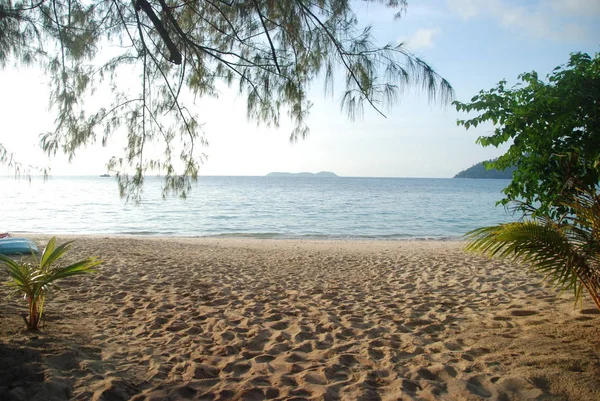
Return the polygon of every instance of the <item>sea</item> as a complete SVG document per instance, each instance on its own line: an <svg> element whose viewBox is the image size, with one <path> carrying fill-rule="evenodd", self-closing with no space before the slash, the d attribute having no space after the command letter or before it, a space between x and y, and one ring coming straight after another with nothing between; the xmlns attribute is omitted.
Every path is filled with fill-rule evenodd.
<svg viewBox="0 0 600 401"><path fill-rule="evenodd" d="M467 232L479 227L518 220L497 203L502 197L501 191L509 184L509 180L493 179L472 179L313 177L298 177L200 176L186 200L175 196L162 197L162 180L158 177L146 177L141 201L137 204L120 198L115 177L69 177L53 176L46 180L35 177L31 180L0 176L0 232L22 233L162 236L177 237L235 237L321 239L458 240Z"/></svg>

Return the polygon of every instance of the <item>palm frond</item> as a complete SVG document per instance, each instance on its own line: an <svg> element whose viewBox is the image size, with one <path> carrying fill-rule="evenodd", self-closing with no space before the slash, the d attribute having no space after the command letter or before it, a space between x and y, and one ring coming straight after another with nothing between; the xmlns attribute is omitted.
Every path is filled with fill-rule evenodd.
<svg viewBox="0 0 600 401"><path fill-rule="evenodd" d="M71 265L57 269L47 278L49 278L48 283L63 278L71 276L80 274L96 272L93 268L101 264L103 262L95 258L89 258Z"/></svg>
<svg viewBox="0 0 600 401"><path fill-rule="evenodd" d="M48 259L52 253L56 246L56 237L52 237L44 249L42 256L39 262L42 266L46 264Z"/></svg>
<svg viewBox="0 0 600 401"><path fill-rule="evenodd" d="M465 250L503 259L517 260L534 265L536 269L547 277L556 285L562 289L570 287L573 280L574 272L571 268L571 261L574 255L567 237L554 225L542 225L535 221L518 222L502 224L490 227L486 227L469 232L466 236L469 242Z"/></svg>
<svg viewBox="0 0 600 401"><path fill-rule="evenodd" d="M63 256L69 250L70 246L73 241L69 241L55 248L55 241L50 249L48 245L45 249L40 263L40 268L44 269L50 266Z"/></svg>
<svg viewBox="0 0 600 401"><path fill-rule="evenodd" d="M468 242L465 249L467 251L529 264L560 290L572 289L576 300L580 299L585 287L600 310L600 196L594 193L579 192L559 202L573 210L573 215L563 216L555 220L547 215L536 216L536 220L527 220L479 228L464 235Z"/></svg>
<svg viewBox="0 0 600 401"><path fill-rule="evenodd" d="M0 254L0 261L9 266L14 266L12 267L18 266L17 262L16 262L12 259L2 254Z"/></svg>
<svg viewBox="0 0 600 401"><path fill-rule="evenodd" d="M14 288L13 294L23 293L28 302L29 318L25 320L29 329L33 330L37 329L42 318L47 294L56 286L54 281L71 276L97 271L94 268L103 262L95 257L90 258L65 266L56 265L59 259L63 257L73 241L57 246L55 236L48 243L38 261L37 255L32 254L31 259L34 263L27 261L17 261L0 254L0 263L5 264L10 280L6 284Z"/></svg>

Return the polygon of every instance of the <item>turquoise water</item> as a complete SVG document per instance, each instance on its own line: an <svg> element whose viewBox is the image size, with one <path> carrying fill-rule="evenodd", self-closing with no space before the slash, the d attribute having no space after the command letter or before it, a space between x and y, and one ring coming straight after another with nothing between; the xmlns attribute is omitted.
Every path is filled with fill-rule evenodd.
<svg viewBox="0 0 600 401"><path fill-rule="evenodd" d="M494 203L502 197L501 190L508 184L508 180L374 178L226 177L201 177L186 200L175 197L162 200L160 179L151 177L146 180L142 202L138 205L128 204L119 198L115 179L96 177L53 177L45 182L35 178L31 183L2 176L0 180L1 207L0 212L0 231L68 234L113 234L179 236L239 236L289 238L345 238L410 239L414 238L455 239L473 228L516 219Z"/></svg>

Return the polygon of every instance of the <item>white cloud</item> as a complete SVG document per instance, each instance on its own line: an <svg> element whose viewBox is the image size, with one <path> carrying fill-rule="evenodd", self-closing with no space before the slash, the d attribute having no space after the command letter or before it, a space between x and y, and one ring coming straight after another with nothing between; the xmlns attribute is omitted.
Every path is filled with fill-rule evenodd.
<svg viewBox="0 0 600 401"><path fill-rule="evenodd" d="M523 3L506 0L448 0L449 7L463 19L467 20L477 17L488 18L496 21L508 30L526 34L528 36L536 38L546 38L567 40L574 39L582 39L591 36L589 27L582 18L592 18L596 15L600 15L600 1L594 0L554 0Z"/></svg>
<svg viewBox="0 0 600 401"><path fill-rule="evenodd" d="M449 5L452 10L460 15L464 19L469 19L478 15L485 9L487 2L482 1L478 0L454 0L452 1L448 0Z"/></svg>
<svg viewBox="0 0 600 401"><path fill-rule="evenodd" d="M551 3L553 9L560 13L565 13L573 15L586 16L600 16L600 1L596 0L552 0Z"/></svg>
<svg viewBox="0 0 600 401"><path fill-rule="evenodd" d="M411 37L407 38L401 38L400 42L404 42L413 50L425 48L429 48L433 47L434 43L434 38L441 32L440 28L436 28L422 29L418 29Z"/></svg>

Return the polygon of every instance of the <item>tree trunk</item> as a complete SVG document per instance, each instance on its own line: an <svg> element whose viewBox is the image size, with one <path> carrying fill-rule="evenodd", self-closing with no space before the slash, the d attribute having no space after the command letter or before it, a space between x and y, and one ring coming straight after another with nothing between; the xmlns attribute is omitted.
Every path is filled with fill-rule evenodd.
<svg viewBox="0 0 600 401"><path fill-rule="evenodd" d="M27 324L29 330L37 330L39 325L39 316L37 308L37 303L31 299L29 299L29 320Z"/></svg>

